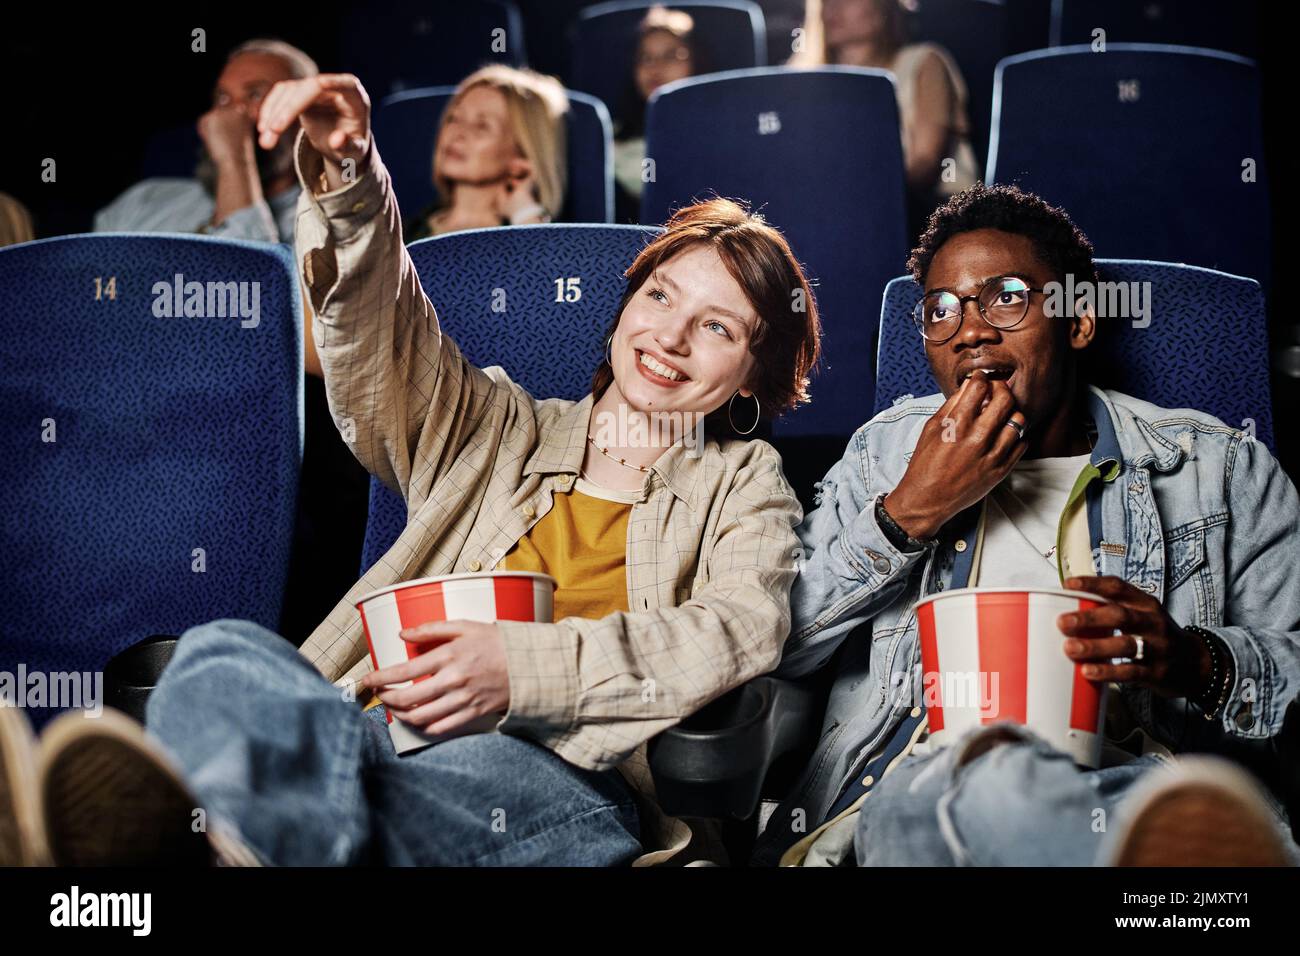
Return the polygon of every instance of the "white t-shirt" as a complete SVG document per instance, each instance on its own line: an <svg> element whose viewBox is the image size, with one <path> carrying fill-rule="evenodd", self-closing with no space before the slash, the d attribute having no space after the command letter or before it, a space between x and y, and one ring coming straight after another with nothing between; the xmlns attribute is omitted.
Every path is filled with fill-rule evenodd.
<svg viewBox="0 0 1300 956"><path fill-rule="evenodd" d="M1079 456L1022 460L988 496L977 580L970 583L982 587L1061 587L1056 554L1058 526L1071 490L1091 456L1085 454Z"/></svg>

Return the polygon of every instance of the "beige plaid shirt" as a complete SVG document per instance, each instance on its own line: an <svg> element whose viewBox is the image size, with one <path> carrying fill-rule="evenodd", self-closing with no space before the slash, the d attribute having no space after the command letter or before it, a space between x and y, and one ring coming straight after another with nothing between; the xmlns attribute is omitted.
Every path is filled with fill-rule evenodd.
<svg viewBox="0 0 1300 956"><path fill-rule="evenodd" d="M322 158L300 134L296 160L304 188L299 202L296 242L332 415L359 461L408 502L408 525L393 547L359 580L302 647L302 653L331 681L357 680L371 667L356 601L376 588L424 576L495 569L505 555L551 507L553 492L569 490L583 463L593 401L536 400L498 368L476 369L442 331L402 242L399 213L387 172L373 147L359 166L356 180L333 193L322 190ZM617 766L640 793L646 865L671 858L691 842L691 828L658 812L645 756L645 743L724 693L776 667L788 630L801 510L782 473L779 455L765 441L708 440L694 457L681 442L664 452L647 476L628 523L627 584L629 609L595 620L568 618L553 624L501 622L510 683L510 706L497 729L536 741L572 763L595 771Z"/></svg>

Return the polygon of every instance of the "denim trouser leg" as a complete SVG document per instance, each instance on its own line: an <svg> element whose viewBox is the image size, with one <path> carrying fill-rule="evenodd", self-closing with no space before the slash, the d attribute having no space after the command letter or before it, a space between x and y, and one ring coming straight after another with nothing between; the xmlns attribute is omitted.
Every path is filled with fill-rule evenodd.
<svg viewBox="0 0 1300 956"><path fill-rule="evenodd" d="M975 729L938 752L904 759L863 802L855 838L855 850L860 866L898 865L1087 866L1098 862L1108 831L1117 824L1115 810L1135 782L1164 762L1165 758L1150 754L1123 765L1082 772L1070 758L1020 726L1001 724ZM1013 731L1021 740L1000 745L958 767L959 756L980 736L994 732L993 726Z"/></svg>
<svg viewBox="0 0 1300 956"><path fill-rule="evenodd" d="M393 865L611 866L629 864L642 852L637 811L630 787L616 770L592 772L568 763L544 747L506 734L480 734L454 738L404 757L394 754L382 707L365 712L368 742L367 791L372 814L372 838L384 862Z"/></svg>
<svg viewBox="0 0 1300 956"><path fill-rule="evenodd" d="M264 860L285 866L381 862L393 864L612 865L628 862L641 852L638 820L631 790L617 771L593 772L570 765L541 746L501 734L460 737L401 758L394 753L380 709L364 714L286 641L252 622L223 620L186 631L147 706L147 727L174 756L192 789L215 820L233 825Z"/></svg>

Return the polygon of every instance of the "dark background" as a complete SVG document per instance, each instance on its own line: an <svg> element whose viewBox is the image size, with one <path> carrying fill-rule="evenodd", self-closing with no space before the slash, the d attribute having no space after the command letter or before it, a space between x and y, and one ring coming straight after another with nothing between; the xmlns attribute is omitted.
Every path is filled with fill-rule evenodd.
<svg viewBox="0 0 1300 956"><path fill-rule="evenodd" d="M332 1L298 5L236 2L162 7L35 5L7 11L0 41L0 65L6 97L4 146L0 151L0 190L14 195L32 211L39 237L89 230L93 213L138 179L145 142L157 131L194 121L209 107L211 88L229 49L254 36L280 37L306 50L326 72L346 68L339 58L339 29L345 12L356 6ZM1273 193L1274 286L1269 307L1275 352L1300 345L1300 319L1285 290L1292 247L1286 125L1294 111L1294 85L1285 78L1294 62L1287 3L1260 2L1259 63L1263 77L1266 156ZM565 26L585 0L516 0L524 15L529 64L542 71L562 74L566 58ZM1294 480L1300 471L1300 377L1274 374L1274 406L1280 457ZM1013 50L1047 47L1049 0L1009 0ZM768 16L773 49L778 49L800 16L802 0L760 0ZM48 156L57 161L57 183L41 183L41 162ZM207 30L207 52L191 53L191 29ZM1195 129L1187 131L1187 149L1196 149ZM1225 16L1231 16L1236 3L1223 2ZM432 12L441 4L455 0L429 0Z"/></svg>

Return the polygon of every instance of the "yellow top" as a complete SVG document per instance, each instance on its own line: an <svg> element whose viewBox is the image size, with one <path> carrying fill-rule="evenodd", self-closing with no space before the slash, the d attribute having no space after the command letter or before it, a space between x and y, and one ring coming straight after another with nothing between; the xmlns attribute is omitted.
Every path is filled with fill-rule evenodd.
<svg viewBox="0 0 1300 956"><path fill-rule="evenodd" d="M552 507L506 555L500 565L501 570L546 573L556 580L553 620L558 621L566 617L599 619L615 611L629 611L626 581L627 524L632 504L640 499L639 493L604 488L578 478L572 491L554 494ZM381 703L376 696L365 706L366 710Z"/></svg>
<svg viewBox="0 0 1300 956"><path fill-rule="evenodd" d="M553 508L532 527L505 557L502 566L504 570L546 573L558 582L554 598L554 621L569 617L599 619L615 611L629 610L626 581L627 524L632 504L641 498L639 492L623 492L598 486L579 478L572 491L553 495Z"/></svg>

